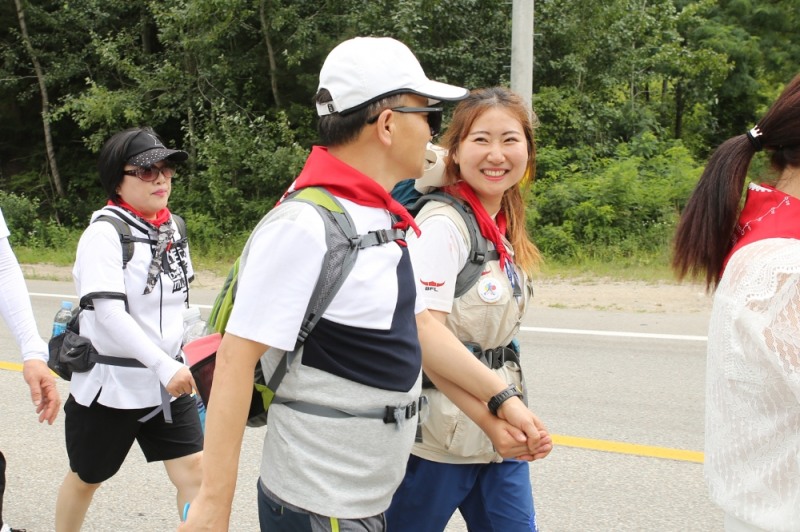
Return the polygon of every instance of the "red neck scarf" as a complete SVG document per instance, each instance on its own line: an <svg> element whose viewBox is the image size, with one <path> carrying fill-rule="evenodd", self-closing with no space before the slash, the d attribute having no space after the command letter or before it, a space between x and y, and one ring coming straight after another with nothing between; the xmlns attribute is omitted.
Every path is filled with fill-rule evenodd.
<svg viewBox="0 0 800 532"><path fill-rule="evenodd" d="M148 219L145 215L121 199L116 202L109 200L107 205L112 206L118 206L128 211L149 224L153 225L155 228L159 228L164 223L170 220L171 214L168 208L161 209L156 215L156 219L152 220Z"/></svg>
<svg viewBox="0 0 800 532"><path fill-rule="evenodd" d="M292 186L294 190L312 186L319 186L324 188L334 195L364 206L382 208L397 216L401 220L392 227L400 229L406 229L411 227L419 237L420 231L413 218L406 208L390 196L376 181L329 154L327 148L314 145L303 169Z"/></svg>
<svg viewBox="0 0 800 532"><path fill-rule="evenodd" d="M471 187L464 181L460 181L454 185L445 187L445 192L464 199L470 206L474 212L481 233L485 238L493 243L500 257L499 261L501 267L505 267L506 262L510 257L505 247L502 236L505 236L507 228L507 221L503 211L498 212L494 220L490 216Z"/></svg>
<svg viewBox="0 0 800 532"><path fill-rule="evenodd" d="M765 184L758 185L751 183L748 187L745 204L740 215L733 237L733 246L726 257L723 265L724 269L733 253L746 245L763 239L774 238L785 238L800 239L800 200L773 187Z"/></svg>

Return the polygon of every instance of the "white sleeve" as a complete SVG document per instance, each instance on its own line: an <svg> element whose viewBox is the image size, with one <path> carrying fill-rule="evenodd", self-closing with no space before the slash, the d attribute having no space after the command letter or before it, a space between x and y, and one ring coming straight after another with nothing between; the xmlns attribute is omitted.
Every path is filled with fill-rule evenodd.
<svg viewBox="0 0 800 532"><path fill-rule="evenodd" d="M459 272L466 262L468 251L464 239L454 222L444 215L432 215L420 224L421 235L417 237L412 233L407 239L419 293L423 293L427 308L448 313L452 312L456 280Z"/></svg>
<svg viewBox="0 0 800 532"><path fill-rule="evenodd" d="M126 358L135 358L156 373L161 383L166 385L183 365L181 361L175 360L150 340L145 332L131 315L127 313L123 302L119 300L103 299L95 299L94 304L95 322L96 332L106 338L112 338L113 341L98 341L103 347L101 354ZM79 297L94 292L107 292L126 293L122 262L121 243L113 225L105 223L93 223L86 229L79 243L74 272L79 289Z"/></svg>
<svg viewBox="0 0 800 532"><path fill-rule="evenodd" d="M7 229L4 221L0 220L6 236L0 237L0 313L13 334L20 349L24 361L37 359L48 361L48 350L47 345L39 335L35 321L29 296L20 266L7 238Z"/></svg>
<svg viewBox="0 0 800 532"><path fill-rule="evenodd" d="M182 361L174 359L152 342L134 319L125 309L124 302L119 300L105 299L95 299L94 303L95 323L98 330L103 334L114 338L114 342L108 343L111 347L104 350L104 355L126 358L134 358L156 373L161 384L166 386L172 378L184 365Z"/></svg>
<svg viewBox="0 0 800 532"><path fill-rule="evenodd" d="M289 202L279 206L280 212L270 214L271 218L257 227L249 244L248 252L244 265L239 272L236 299L225 331L279 349L293 350L313 290L321 270L323 258L327 250L324 221L312 206L297 202Z"/></svg>
<svg viewBox="0 0 800 532"><path fill-rule="evenodd" d="M800 336L798 332L800 324L800 273L777 275L777 285L776 292L765 309L762 302L755 298L753 302L748 302L749 311L756 313L762 312L766 314L766 319L761 332L764 344L768 353L768 359L774 367L776 374L781 376L787 386L793 393L800 405Z"/></svg>

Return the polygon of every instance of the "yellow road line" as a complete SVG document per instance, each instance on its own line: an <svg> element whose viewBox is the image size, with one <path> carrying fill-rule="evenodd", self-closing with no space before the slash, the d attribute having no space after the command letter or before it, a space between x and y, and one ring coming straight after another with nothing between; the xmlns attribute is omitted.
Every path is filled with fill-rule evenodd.
<svg viewBox="0 0 800 532"><path fill-rule="evenodd" d="M19 371L20 373L23 369L23 365L19 363L8 362L0 361L0 369L10 370L15 371Z"/></svg>
<svg viewBox="0 0 800 532"><path fill-rule="evenodd" d="M703 452L643 445L622 442L584 438L560 435L551 435L554 445L625 454L698 463L703 463L704 459Z"/></svg>
<svg viewBox="0 0 800 532"><path fill-rule="evenodd" d="M648 457L700 463L704 460L702 452L642 445L622 442L584 438L560 435L552 435L554 445L600 451ZM0 369L22 372L23 364L0 361Z"/></svg>

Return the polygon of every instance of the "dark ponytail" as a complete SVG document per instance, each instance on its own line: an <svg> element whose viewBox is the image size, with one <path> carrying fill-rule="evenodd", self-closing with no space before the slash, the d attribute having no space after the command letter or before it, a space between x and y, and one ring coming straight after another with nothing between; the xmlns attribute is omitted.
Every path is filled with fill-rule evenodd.
<svg viewBox="0 0 800 532"><path fill-rule="evenodd" d="M683 212L675 233L672 266L678 278L705 276L706 289L716 288L719 282L724 261L732 246L732 239L738 218L747 172L754 154L761 149L770 153L771 166L778 173L783 172L787 166L800 166L800 75L797 75L787 86L765 115L751 131L729 139L719 146L711 156Z"/></svg>

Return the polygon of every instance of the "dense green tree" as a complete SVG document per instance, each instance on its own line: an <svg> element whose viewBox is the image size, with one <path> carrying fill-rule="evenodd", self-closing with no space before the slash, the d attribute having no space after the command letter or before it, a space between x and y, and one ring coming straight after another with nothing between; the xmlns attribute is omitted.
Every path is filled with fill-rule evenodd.
<svg viewBox="0 0 800 532"><path fill-rule="evenodd" d="M16 0L0 6L0 154L0 200L16 213L38 212L43 222L27 231L31 236L57 226L80 227L102 200L94 163L102 142L115 131L135 125L152 125L169 143L190 151L190 161L176 179L172 207L183 214L199 242L217 242L221 236L246 232L268 210L296 174L316 136L312 101L323 59L336 43L356 35L394 36L410 45L431 77L473 88L510 83L511 4L488 0L192 0L130 2L121 0ZM701 161L720 140L746 130L797 69L800 58L797 0L669 0L607 0L539 0L536 4L536 23L533 105L542 125L538 128L538 180L532 198L529 222L548 253L569 256L601 245L622 252L646 242L662 242ZM27 40L19 27L17 3L25 12ZM50 130L52 150L49 159L45 126Z"/></svg>

